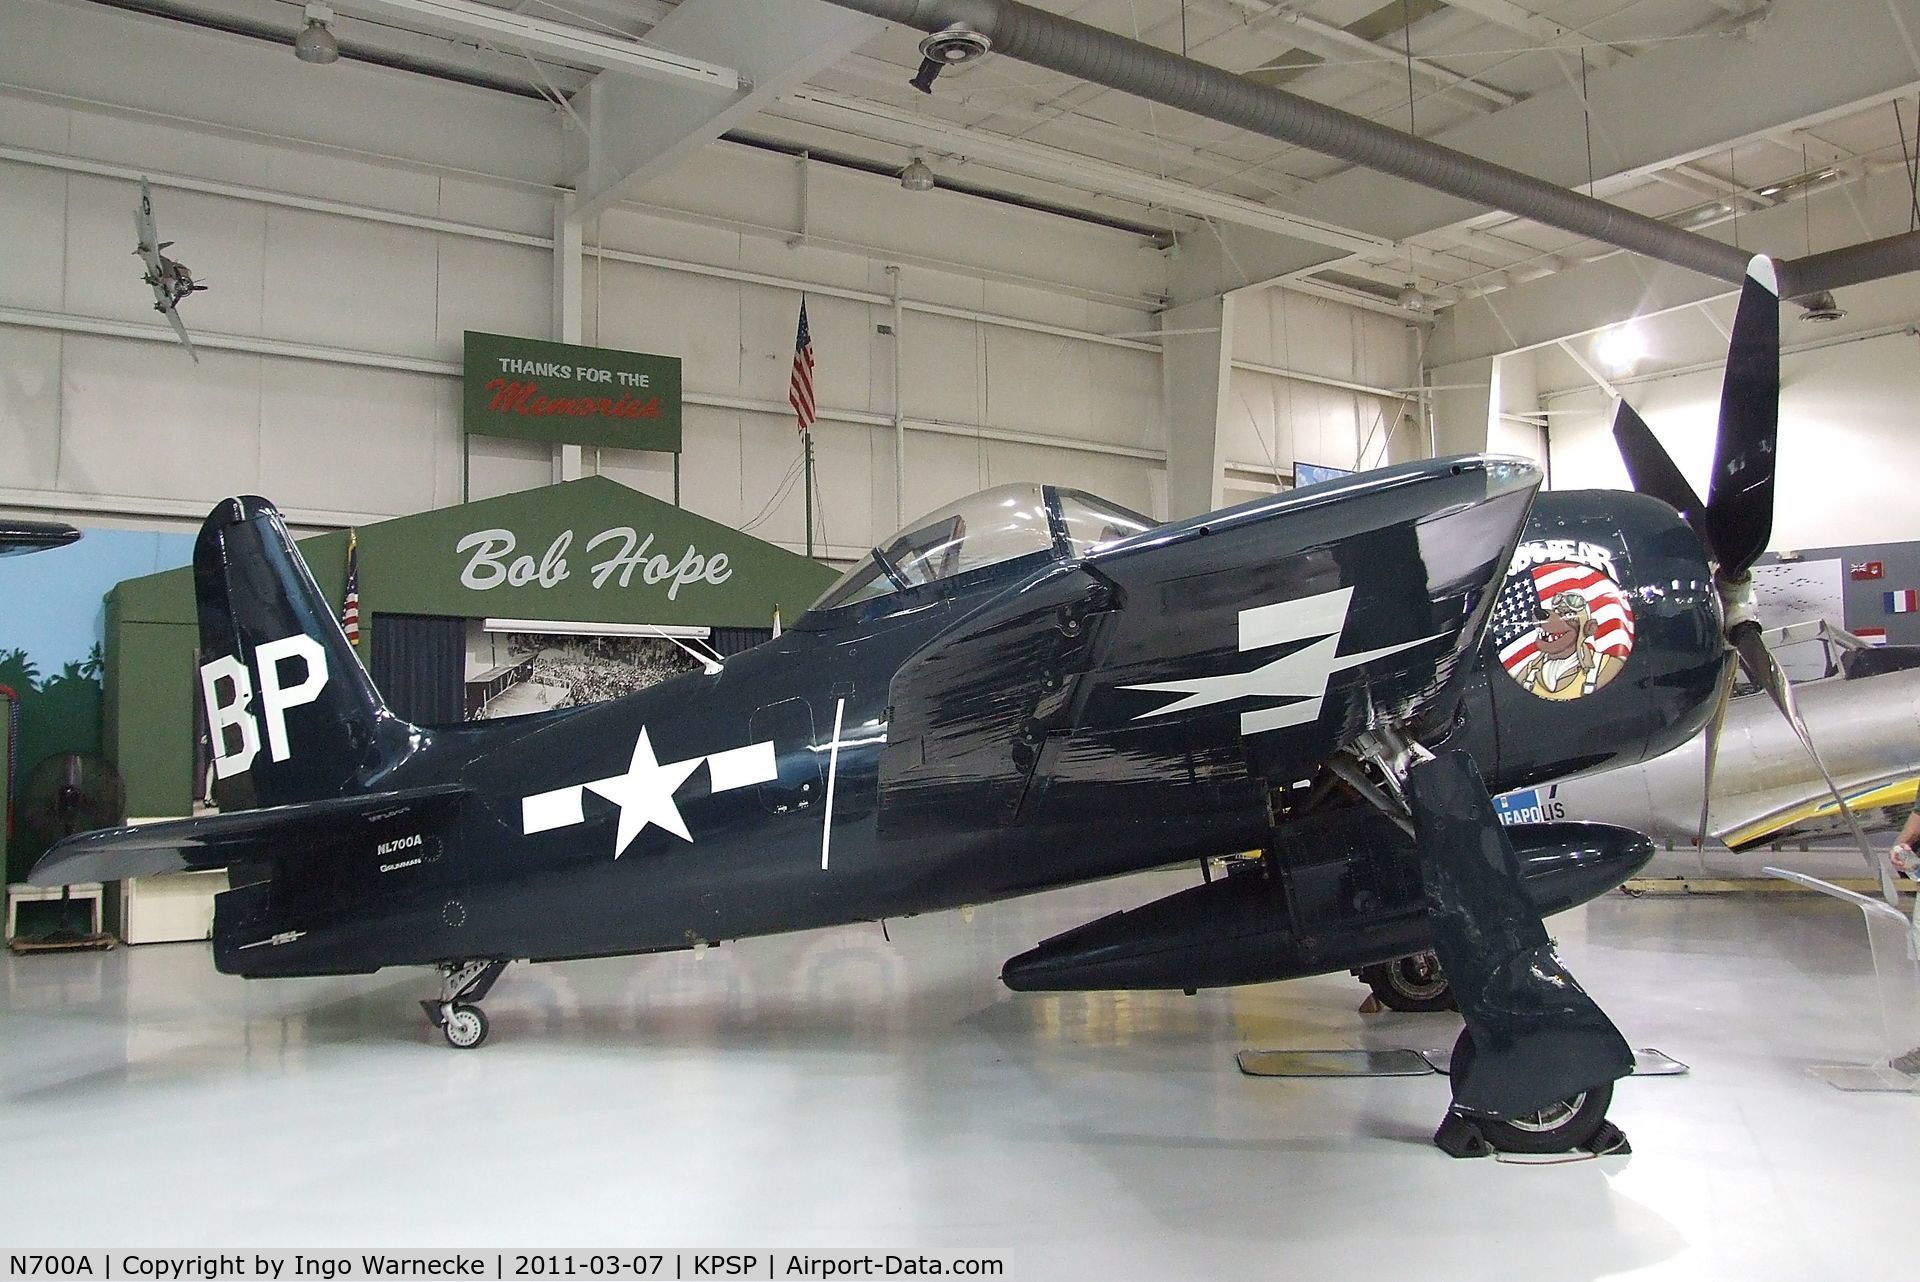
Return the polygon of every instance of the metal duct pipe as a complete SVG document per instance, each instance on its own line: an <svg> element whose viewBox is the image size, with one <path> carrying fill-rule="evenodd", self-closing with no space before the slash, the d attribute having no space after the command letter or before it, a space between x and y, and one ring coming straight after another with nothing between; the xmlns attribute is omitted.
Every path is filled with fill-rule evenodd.
<svg viewBox="0 0 1920 1282"><path fill-rule="evenodd" d="M1909 232L1795 259L1780 265L1781 296L1792 299L1876 280L1920 269L1920 232Z"/></svg>
<svg viewBox="0 0 1920 1282"><path fill-rule="evenodd" d="M1432 189L1731 282L1743 281L1750 253L1277 88L1261 86L1231 72L1009 0L831 0L835 4L932 33L958 22L990 38L994 52L1335 157ZM1899 271L1920 266L1912 248ZM1787 270L1797 292L1802 282Z"/></svg>

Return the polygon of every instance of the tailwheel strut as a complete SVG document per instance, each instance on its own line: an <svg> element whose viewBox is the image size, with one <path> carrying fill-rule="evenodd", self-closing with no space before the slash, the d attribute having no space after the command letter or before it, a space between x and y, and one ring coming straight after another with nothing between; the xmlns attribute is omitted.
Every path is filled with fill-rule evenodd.
<svg viewBox="0 0 1920 1282"><path fill-rule="evenodd" d="M509 963L505 960L476 960L440 964L441 994L438 999L423 1000L421 1004L430 1022L441 1031L450 1046L459 1049L474 1049L484 1042L489 1030L488 1020L477 1003L485 997Z"/></svg>

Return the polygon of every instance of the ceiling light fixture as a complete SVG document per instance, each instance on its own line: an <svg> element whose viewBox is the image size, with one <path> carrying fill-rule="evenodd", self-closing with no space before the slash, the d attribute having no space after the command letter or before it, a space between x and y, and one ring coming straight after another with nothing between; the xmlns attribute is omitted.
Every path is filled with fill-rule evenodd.
<svg viewBox="0 0 1920 1282"><path fill-rule="evenodd" d="M339 45L328 24L336 17L330 6L322 3L308 3L304 10L307 25L294 37L293 46L296 57L302 62L324 65L337 61L340 56Z"/></svg>
<svg viewBox="0 0 1920 1282"><path fill-rule="evenodd" d="M1647 354L1647 345L1645 336L1638 326L1628 323L1602 332L1594 342L1594 354L1606 369L1613 374L1629 373Z"/></svg>
<svg viewBox="0 0 1920 1282"><path fill-rule="evenodd" d="M924 161L919 151L915 151L907 165L900 171L899 180L903 188L910 191L925 191L933 189L936 184L934 173Z"/></svg>
<svg viewBox="0 0 1920 1282"><path fill-rule="evenodd" d="M922 62L916 74L909 83L921 92L931 95L935 79L945 70L974 61L986 54L991 47L990 39L963 23L956 23L923 38L919 45Z"/></svg>
<svg viewBox="0 0 1920 1282"><path fill-rule="evenodd" d="M1800 320L1816 322L1833 322L1846 315L1846 311L1838 305L1832 292L1823 290L1794 300L1803 308Z"/></svg>

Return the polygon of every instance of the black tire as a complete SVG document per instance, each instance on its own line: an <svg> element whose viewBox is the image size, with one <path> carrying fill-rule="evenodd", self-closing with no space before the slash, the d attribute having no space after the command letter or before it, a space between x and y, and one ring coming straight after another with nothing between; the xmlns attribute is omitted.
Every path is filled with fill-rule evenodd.
<svg viewBox="0 0 1920 1282"><path fill-rule="evenodd" d="M1531 1116L1500 1119L1462 1109L1496 1151L1525 1154L1550 1154L1567 1152L1590 1141L1605 1122L1613 1091L1613 1083L1609 1082L1555 1104ZM1453 1048L1448 1075L1456 1080L1463 1078L1477 1055L1470 1031L1463 1028Z"/></svg>
<svg viewBox="0 0 1920 1282"><path fill-rule="evenodd" d="M1357 973L1384 1007L1401 1012L1426 1013L1458 1009L1453 992L1440 967L1437 957L1431 952L1422 952L1384 963L1364 967Z"/></svg>
<svg viewBox="0 0 1920 1282"><path fill-rule="evenodd" d="M441 1025L442 1031L449 1045L457 1049L474 1049L485 1042L489 1029L487 1018L479 1007L457 1004L448 1009Z"/></svg>

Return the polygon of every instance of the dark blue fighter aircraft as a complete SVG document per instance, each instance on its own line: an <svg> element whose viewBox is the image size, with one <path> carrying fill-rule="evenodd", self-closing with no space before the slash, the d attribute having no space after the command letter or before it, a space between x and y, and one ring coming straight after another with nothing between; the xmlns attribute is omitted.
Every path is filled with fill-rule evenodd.
<svg viewBox="0 0 1920 1282"><path fill-rule="evenodd" d="M442 970L440 997L422 1004L454 1047L479 1045L488 1028L477 1004L509 962L632 954L943 909L1242 851L1263 852L1229 875L1046 941L1005 965L1015 989L1206 988L1356 968L1434 949L1467 1023L1454 1057L1455 1110L1502 1147L1559 1149L1590 1140L1631 1057L1625 1041L1555 957L1540 918L1616 887L1651 855L1640 834L1593 824L1500 825L1488 792L1655 756L1699 731L1730 661L1727 610L1770 528L1778 306L1760 259L1741 310L1710 502L1689 504L1622 492L1545 493L1532 463L1477 455L1397 466L1163 526L1069 488L1006 485L943 509L869 554L777 640L617 701L470 725L416 727L388 711L267 501L224 500L206 520L194 553L205 697L219 776L257 808L72 837L48 852L33 874L42 885L225 867L213 934L218 969L246 976L312 976L418 963Z"/></svg>

